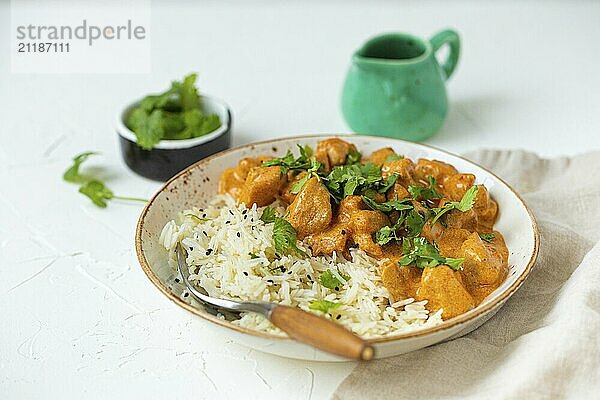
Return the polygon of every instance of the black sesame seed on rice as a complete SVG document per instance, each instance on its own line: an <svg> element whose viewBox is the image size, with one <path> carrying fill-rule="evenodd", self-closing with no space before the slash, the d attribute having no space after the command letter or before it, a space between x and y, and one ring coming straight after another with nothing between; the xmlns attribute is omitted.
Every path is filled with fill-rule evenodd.
<svg viewBox="0 0 600 400"><path fill-rule="evenodd" d="M230 208L229 212L233 217L234 213L233 212Z"/></svg>
<svg viewBox="0 0 600 400"><path fill-rule="evenodd" d="M338 320L341 318L341 314L338 314L336 317L337 321Z"/></svg>
<svg viewBox="0 0 600 400"><path fill-rule="evenodd" d="M208 256L212 253L213 249L209 248L206 250L206 255Z"/></svg>
<svg viewBox="0 0 600 400"><path fill-rule="evenodd" d="M247 271L243 271L243 273L246 277L247 276L249 275Z"/></svg>
<svg viewBox="0 0 600 400"><path fill-rule="evenodd" d="M341 290L340 289L337 285L334 289L337 291Z"/></svg>
<svg viewBox="0 0 600 400"><path fill-rule="evenodd" d="M346 230L344 229L342 229L341 232L342 235L345 235L346 234Z"/></svg>
<svg viewBox="0 0 600 400"><path fill-rule="evenodd" d="M237 237L240 238L241 237L241 233L239 232L237 232Z"/></svg>
<svg viewBox="0 0 600 400"><path fill-rule="evenodd" d="M189 295L189 293L188 292L184 292L183 295L183 297L188 297Z"/></svg>

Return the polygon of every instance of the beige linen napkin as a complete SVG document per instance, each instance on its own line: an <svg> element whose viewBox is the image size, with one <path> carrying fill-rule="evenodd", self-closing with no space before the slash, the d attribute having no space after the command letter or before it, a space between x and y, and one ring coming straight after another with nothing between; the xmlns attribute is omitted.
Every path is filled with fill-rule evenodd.
<svg viewBox="0 0 600 400"><path fill-rule="evenodd" d="M495 316L478 329L463 337L404 355L359 365L337 388L333 399L446 399L450 398L473 399L600 399L600 243L600 151L571 158L543 159L533 154L520 151L491 151L485 150L466 155L469 159L490 169L514 187L531 207L539 225L541 238L538 260L528 279Z"/></svg>

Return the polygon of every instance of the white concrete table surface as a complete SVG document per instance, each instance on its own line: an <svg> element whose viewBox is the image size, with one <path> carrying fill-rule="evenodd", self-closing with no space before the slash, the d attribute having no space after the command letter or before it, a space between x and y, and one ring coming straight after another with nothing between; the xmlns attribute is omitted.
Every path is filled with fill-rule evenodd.
<svg viewBox="0 0 600 400"><path fill-rule="evenodd" d="M0 3L0 188L0 399L32 398L117 399L131 398L318 399L329 397L355 364L314 363L279 358L242 347L165 299L146 279L134 256L133 237L140 205L114 202L106 209L98 209L60 179L72 156L87 149L103 152L87 164L118 194L150 197L161 185L134 175L122 164L112 126L117 107L139 95L165 87L170 80L198 70L201 91L226 99L234 110L234 145L299 133L348 132L339 110L339 94L351 53L371 35L387 31L405 31L428 37L443 27L454 27L461 33L463 48L459 66L448 86L451 108L443 129L427 143L458 153L483 147L531 150L549 156L577 153L600 147L600 3L574 2L341 2L191 2L176 1L152 5L152 73L143 75L11 75L8 52L9 2Z"/></svg>

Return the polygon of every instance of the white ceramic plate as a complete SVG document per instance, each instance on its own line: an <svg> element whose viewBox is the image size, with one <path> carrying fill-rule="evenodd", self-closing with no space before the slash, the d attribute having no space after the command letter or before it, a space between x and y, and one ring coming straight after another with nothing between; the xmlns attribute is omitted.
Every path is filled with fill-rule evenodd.
<svg viewBox="0 0 600 400"><path fill-rule="evenodd" d="M295 341L240 327L218 318L206 311L197 303L180 297L184 286L173 282L177 275L167 264L167 251L157 242L164 224L174 218L179 211L196 206L201 208L216 194L219 177L225 168L235 166L241 158L262 155L282 156L289 149L296 149L296 144L316 146L318 141L331 137L339 137L355 144L362 153L366 154L383 147L391 147L398 153L415 160L419 158L437 159L452 164L461 172L475 174L477 182L485 185L499 205L499 215L495 228L504 235L509 251L509 273L505 282L478 306L464 314L448 320L437 326L403 334L368 340L375 346L376 358L383 358L419 349L445 340L463 335L475 329L492 317L525 280L535 261L538 250L539 236L536 223L532 214L521 198L503 181L487 170L458 156L424 145L388 138L353 135L319 135L287 138L251 144L225 151L200 161L181 172L166 183L150 201L141 214L136 231L136 250L140 264L150 280L160 291L179 306L200 317L239 343L261 351L298 359L329 361L342 361L337 357L327 354Z"/></svg>

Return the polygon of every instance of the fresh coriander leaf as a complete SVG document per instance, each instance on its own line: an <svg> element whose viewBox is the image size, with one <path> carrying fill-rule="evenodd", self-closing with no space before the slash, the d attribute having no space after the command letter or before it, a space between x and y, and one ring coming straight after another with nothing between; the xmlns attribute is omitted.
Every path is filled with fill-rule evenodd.
<svg viewBox="0 0 600 400"><path fill-rule="evenodd" d="M126 119L126 126L135 133L138 144L142 149L151 150L161 139L174 140L187 139L204 135L215 130L222 125L218 114L207 115L202 112L201 99L195 85L197 74L189 74L181 82L175 81L168 90L160 94L146 96L129 114Z"/></svg>
<svg viewBox="0 0 600 400"><path fill-rule="evenodd" d="M272 207L268 206L264 208L260 218L263 222L267 223L271 223L274 222L277 217L275 211Z"/></svg>
<svg viewBox="0 0 600 400"><path fill-rule="evenodd" d="M306 175L296 182L294 184L290 190L290 193L295 194L297 194L311 177L311 175L307 173Z"/></svg>
<svg viewBox="0 0 600 400"><path fill-rule="evenodd" d="M384 226L376 232L376 243L380 245L384 245L397 238L395 231L390 227L388 226Z"/></svg>
<svg viewBox="0 0 600 400"><path fill-rule="evenodd" d="M99 153L88 151L78 155L73 158L73 165L63 173L63 178L65 181L82 184L78 191L86 196L97 206L103 208L107 208L107 200L116 199L136 201L146 202L149 200L137 198L117 196L99 180L90 179L82 175L79 171L81 164L89 157Z"/></svg>
<svg viewBox="0 0 600 400"><path fill-rule="evenodd" d="M313 154L313 151L311 147L307 145L301 146L302 145L297 145L299 149L300 154L300 158L304 160L307 160L311 158Z"/></svg>
<svg viewBox="0 0 600 400"><path fill-rule="evenodd" d="M325 185L326 187L334 198L339 201L345 197L354 194L360 186L365 184L367 181L360 166L355 164L356 165L347 165L334 167L327 177L324 178Z"/></svg>
<svg viewBox="0 0 600 400"><path fill-rule="evenodd" d="M284 157L276 158L269 160L263 161L263 166L271 166L280 165L281 176L285 174L290 170L307 170L311 167L311 163L309 159L312 155L312 149L308 146L298 146L300 150L300 156L295 159L293 153L289 149Z"/></svg>
<svg viewBox="0 0 600 400"><path fill-rule="evenodd" d="M273 240L275 249L277 252L282 254L288 251L291 251L300 254L307 255L297 247L297 235L292 225L286 220L275 216L273 231Z"/></svg>
<svg viewBox="0 0 600 400"><path fill-rule="evenodd" d="M180 107L180 103L172 98L176 95L176 90L171 87L166 91L160 94L154 95L149 95L143 98L139 104L138 108L148 114L157 109L162 109L168 107L172 109Z"/></svg>
<svg viewBox="0 0 600 400"><path fill-rule="evenodd" d="M350 165L359 163L360 162L362 158L362 154L358 151L355 149L351 149L348 153L346 160L346 165Z"/></svg>
<svg viewBox="0 0 600 400"><path fill-rule="evenodd" d="M143 114L146 112L140 109L136 109L132 113L131 119L135 116L135 125L133 125L133 130L136 136L137 142L140 147L145 150L150 150L163 138L165 133L163 120L164 114L162 110L155 110L149 114Z"/></svg>
<svg viewBox="0 0 600 400"><path fill-rule="evenodd" d="M430 175L428 176L429 186L427 187L416 185L412 185L408 186L407 190L415 200L424 200L439 199L445 196L436 189L437 183L433 176Z"/></svg>
<svg viewBox="0 0 600 400"><path fill-rule="evenodd" d="M201 101L195 84L197 78L197 74L193 73L188 75L180 82L176 81L172 82L172 88L179 96L182 108L187 111L190 110L197 110L201 109Z"/></svg>
<svg viewBox="0 0 600 400"><path fill-rule="evenodd" d="M337 287L340 288L342 287L342 282L329 270L327 270L323 273L322 273L319 279L321 285L329 289L333 289ZM350 280L350 276L343 274L338 271L341 277L346 281Z"/></svg>
<svg viewBox="0 0 600 400"><path fill-rule="evenodd" d="M460 269L461 268L464 261L464 258L445 258L444 263L444 264L449 266L452 269L456 271Z"/></svg>
<svg viewBox="0 0 600 400"><path fill-rule="evenodd" d="M354 195L358 187L361 183L363 179L361 177L355 176L351 176L353 177L349 177L344 186L343 197Z"/></svg>
<svg viewBox="0 0 600 400"><path fill-rule="evenodd" d="M468 189L467 191L461 200L456 207L459 211L464 212L470 210L473 206L479 189L477 185L475 185Z"/></svg>
<svg viewBox="0 0 600 400"><path fill-rule="evenodd" d="M402 239L402 246L403 254L408 255L408 254L411 250L411 240L408 238L406 237Z"/></svg>
<svg viewBox="0 0 600 400"><path fill-rule="evenodd" d="M323 299L317 299L319 300L314 300L310 301L309 306L310 309L313 310L321 311L325 313L327 313L338 308L343 305L343 303L337 302L333 302Z"/></svg>
<svg viewBox="0 0 600 400"><path fill-rule="evenodd" d="M255 259L260 257L259 256L251 252L247 254L249 255L251 259Z"/></svg>
<svg viewBox="0 0 600 400"><path fill-rule="evenodd" d="M173 140L187 139L191 138L190 131L185 129L186 125L184 115L185 117L185 113L178 113L165 111L161 111L162 113L162 117L163 135L162 139Z"/></svg>
<svg viewBox="0 0 600 400"><path fill-rule="evenodd" d="M299 192L309 179L314 176L319 177L318 172L322 168L322 163L315 159L317 158L311 157L309 161L310 168L307 170L307 174L292 186L289 193L295 194L299 193Z"/></svg>
<svg viewBox="0 0 600 400"><path fill-rule="evenodd" d="M400 211L413 209L413 207L410 203L411 199L394 200L381 203L378 203L372 199L366 196L361 196L363 201L372 209L378 211L389 212L393 210Z"/></svg>
<svg viewBox="0 0 600 400"><path fill-rule="evenodd" d="M191 109L193 110L186 111L182 113L185 124L185 129L182 130L180 135L184 138L193 138L202 136L214 131L222 125L219 116L216 114L206 115L199 109Z"/></svg>
<svg viewBox="0 0 600 400"><path fill-rule="evenodd" d="M490 243L495 239L495 234L493 233L479 233L480 238L484 241Z"/></svg>
<svg viewBox="0 0 600 400"><path fill-rule="evenodd" d="M423 218L415 209L409 211L404 223L408 231L408 237L414 237L419 236L425 223L427 218Z"/></svg>
<svg viewBox="0 0 600 400"><path fill-rule="evenodd" d="M292 152L288 149L285 157L275 158L268 160L263 161L262 165L267 167L270 166L274 166L279 165L281 169L282 176L288 172L290 168L289 166L293 164L295 160Z"/></svg>
<svg viewBox="0 0 600 400"><path fill-rule="evenodd" d="M401 155L395 154L391 154L386 157L385 162L393 161L397 160L402 159L405 157Z"/></svg>
<svg viewBox="0 0 600 400"><path fill-rule="evenodd" d="M388 176L388 177L385 182L377 191L380 193L386 193L390 188L394 186L394 185L397 181L399 177L399 174L395 173L391 174L393 175Z"/></svg>
<svg viewBox="0 0 600 400"><path fill-rule="evenodd" d="M369 163L361 166L360 169L363 176L366 180L366 184L374 184L382 181L381 170L380 166L369 162Z"/></svg>
<svg viewBox="0 0 600 400"><path fill-rule="evenodd" d="M63 175L63 180L74 183L82 182L84 179L82 175L80 174L79 169L82 163L86 161L90 156L98 154L98 153L91 151L81 153L73 158L73 165L68 169L67 169Z"/></svg>
<svg viewBox="0 0 600 400"><path fill-rule="evenodd" d="M392 227L386 226L383 227L376 232L376 243L382 245L386 244L393 240L401 240L402 238L397 235L398 229L402 226L405 221L404 213L401 213L400 216L396 222Z"/></svg>
<svg viewBox="0 0 600 400"><path fill-rule="evenodd" d="M79 188L79 192L90 198L92 202L96 205L101 208L106 208L107 206L106 200L111 200L114 196L113 192L105 186L101 181L93 180L83 185Z"/></svg>
<svg viewBox="0 0 600 400"><path fill-rule="evenodd" d="M473 207L475 199L477 195L478 190L478 186L474 185L465 193L460 202L448 202L442 207L432 209L435 214L433 218L430 223L432 225L443 215L448 212L454 209L464 212L468 211Z"/></svg>
<svg viewBox="0 0 600 400"><path fill-rule="evenodd" d="M447 258L440 255L436 246L428 242L426 238L422 237L413 238L412 243L409 241L403 242L403 249L405 250L405 254L399 261L400 266L414 265L420 268L436 267L440 265L448 265L451 269L456 270L460 269L464 260L461 258Z"/></svg>

